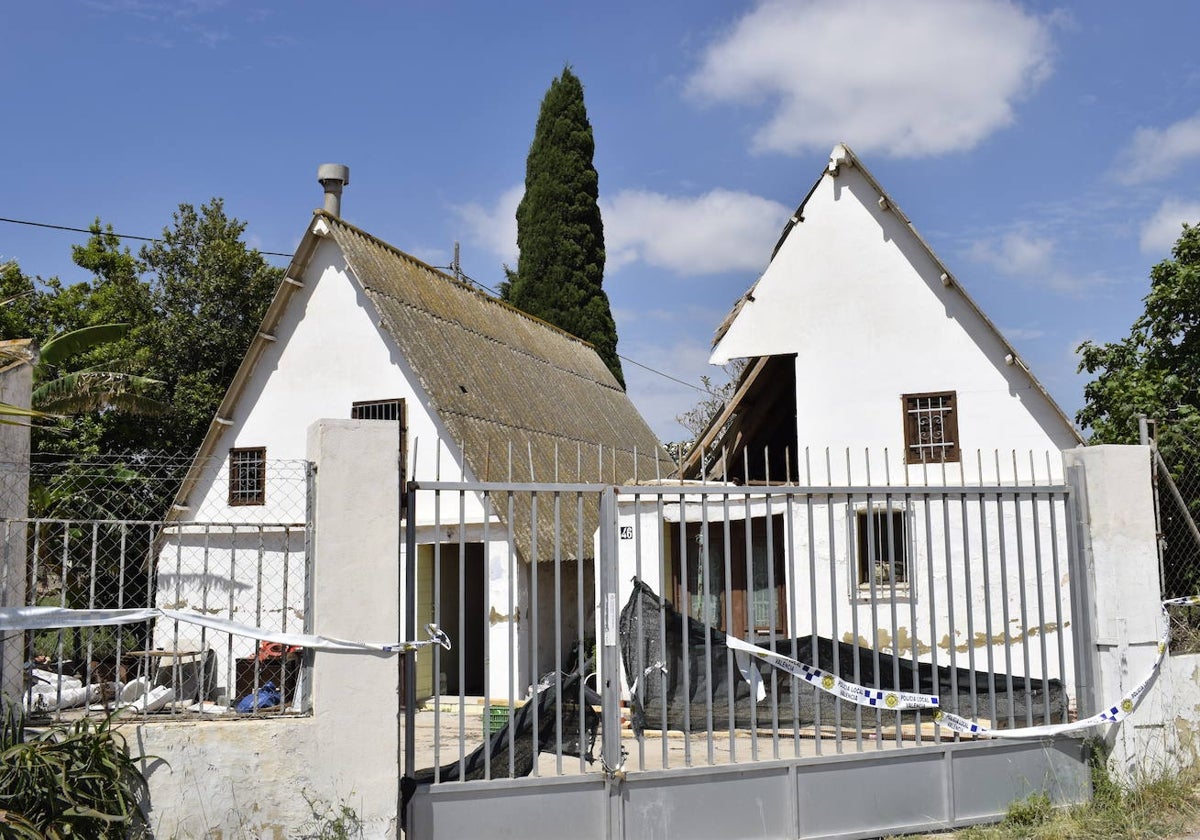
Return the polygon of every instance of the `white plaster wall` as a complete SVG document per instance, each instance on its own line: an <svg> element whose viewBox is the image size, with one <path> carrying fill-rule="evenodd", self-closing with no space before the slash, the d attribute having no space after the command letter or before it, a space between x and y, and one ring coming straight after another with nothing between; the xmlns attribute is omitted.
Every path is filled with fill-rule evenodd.
<svg viewBox="0 0 1200 840"><path fill-rule="evenodd" d="M709 360L717 364L739 357L795 353L799 447L811 447L814 460L822 463L826 446L832 450L833 481L844 480L846 451L856 459L866 446L871 448L874 482L921 482L926 473L919 467L904 468L901 394L956 390L963 464L950 467L952 480L975 480L980 473L975 452L981 451L985 475L994 471L994 451L1000 450L1002 475L1012 471L1012 451L1023 464L1032 450L1041 469L1046 454L1076 445L1078 440L1018 365L1005 365L1007 350L954 286L943 286L940 270L899 215L878 206L879 194L858 168L843 166L838 176L824 175L804 209L804 221L794 227Z"/></svg>

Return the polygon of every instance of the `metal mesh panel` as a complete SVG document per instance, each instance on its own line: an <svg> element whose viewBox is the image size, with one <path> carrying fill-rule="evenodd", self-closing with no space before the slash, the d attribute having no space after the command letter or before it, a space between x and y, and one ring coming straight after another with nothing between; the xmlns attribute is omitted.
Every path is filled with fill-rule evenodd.
<svg viewBox="0 0 1200 840"><path fill-rule="evenodd" d="M1159 425L1158 440L1153 441L1155 456L1155 487L1158 509L1159 547L1162 595L1164 599L1200 594L1200 531L1197 521L1200 511L1200 445L1180 429ZM1172 607L1170 611L1171 639L1170 650L1172 654L1200 652L1200 607Z"/></svg>
<svg viewBox="0 0 1200 840"><path fill-rule="evenodd" d="M22 586L4 586L4 605L52 606L78 610L161 608L224 619L267 631L306 632L309 541L307 506L309 471L305 461L265 463L267 505L227 505L229 466L222 458L198 465L201 479L191 492L209 519L196 522L190 504L172 504L193 461L189 458L140 455L79 460L35 459L31 467L0 466L0 487L29 486L28 515L0 519L0 542L7 578L19 577ZM304 653L242 636L161 618L132 624L18 632L5 639L1 674L8 691L22 694L31 713L55 715L103 712L123 703L142 713L224 713L248 696L256 713L304 709Z"/></svg>

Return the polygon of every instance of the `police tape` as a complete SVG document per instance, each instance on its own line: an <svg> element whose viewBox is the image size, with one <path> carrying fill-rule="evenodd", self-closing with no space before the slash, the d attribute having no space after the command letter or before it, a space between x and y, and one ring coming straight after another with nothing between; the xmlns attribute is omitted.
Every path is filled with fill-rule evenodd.
<svg viewBox="0 0 1200 840"><path fill-rule="evenodd" d="M993 729L944 710L937 696L917 693L874 689L845 680L833 674L782 654L727 635L726 645L734 650L739 670L759 702L765 698L765 691L761 672L750 665L750 656L755 657L825 692L857 705L891 711L933 711L932 718L935 723L962 734L1013 739L1044 737L1120 722L1135 711L1153 683L1167 654L1169 641L1169 623L1168 606L1200 606L1200 595L1163 600L1164 630L1158 645L1156 660L1145 678L1115 704L1087 718L1064 724L1051 724L999 730Z"/></svg>
<svg viewBox="0 0 1200 840"><path fill-rule="evenodd" d="M426 625L427 639L386 643L359 642L318 635L272 631L240 624L219 617L156 608L77 610L64 607L0 607L0 632L130 624L165 618L264 641L330 652L381 654L410 652L435 644L449 651L452 645L446 633L435 624Z"/></svg>

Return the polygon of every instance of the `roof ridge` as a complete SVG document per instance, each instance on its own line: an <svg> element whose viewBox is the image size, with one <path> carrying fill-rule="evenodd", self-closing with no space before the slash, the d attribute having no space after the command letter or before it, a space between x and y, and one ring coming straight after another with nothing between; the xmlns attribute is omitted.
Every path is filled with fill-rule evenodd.
<svg viewBox="0 0 1200 840"><path fill-rule="evenodd" d="M339 225L380 247L438 276L446 281L474 294L490 304L500 306L583 345L595 349L594 344L559 327L537 316L527 312L493 295L486 293L474 285L463 282L439 269L356 226L319 208L314 210L314 216Z"/></svg>

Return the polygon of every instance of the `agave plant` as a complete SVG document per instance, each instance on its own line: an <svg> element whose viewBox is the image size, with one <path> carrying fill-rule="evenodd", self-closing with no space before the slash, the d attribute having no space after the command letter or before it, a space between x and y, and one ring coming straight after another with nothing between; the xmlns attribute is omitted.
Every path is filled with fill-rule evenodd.
<svg viewBox="0 0 1200 840"><path fill-rule="evenodd" d="M145 820L139 805L146 793L146 781L138 766L139 758L131 757L123 737L112 728L113 717L96 722L85 717L69 725L58 725L27 739L24 716L15 703L6 703L0 728L0 836L19 838L122 840L145 835Z"/></svg>

